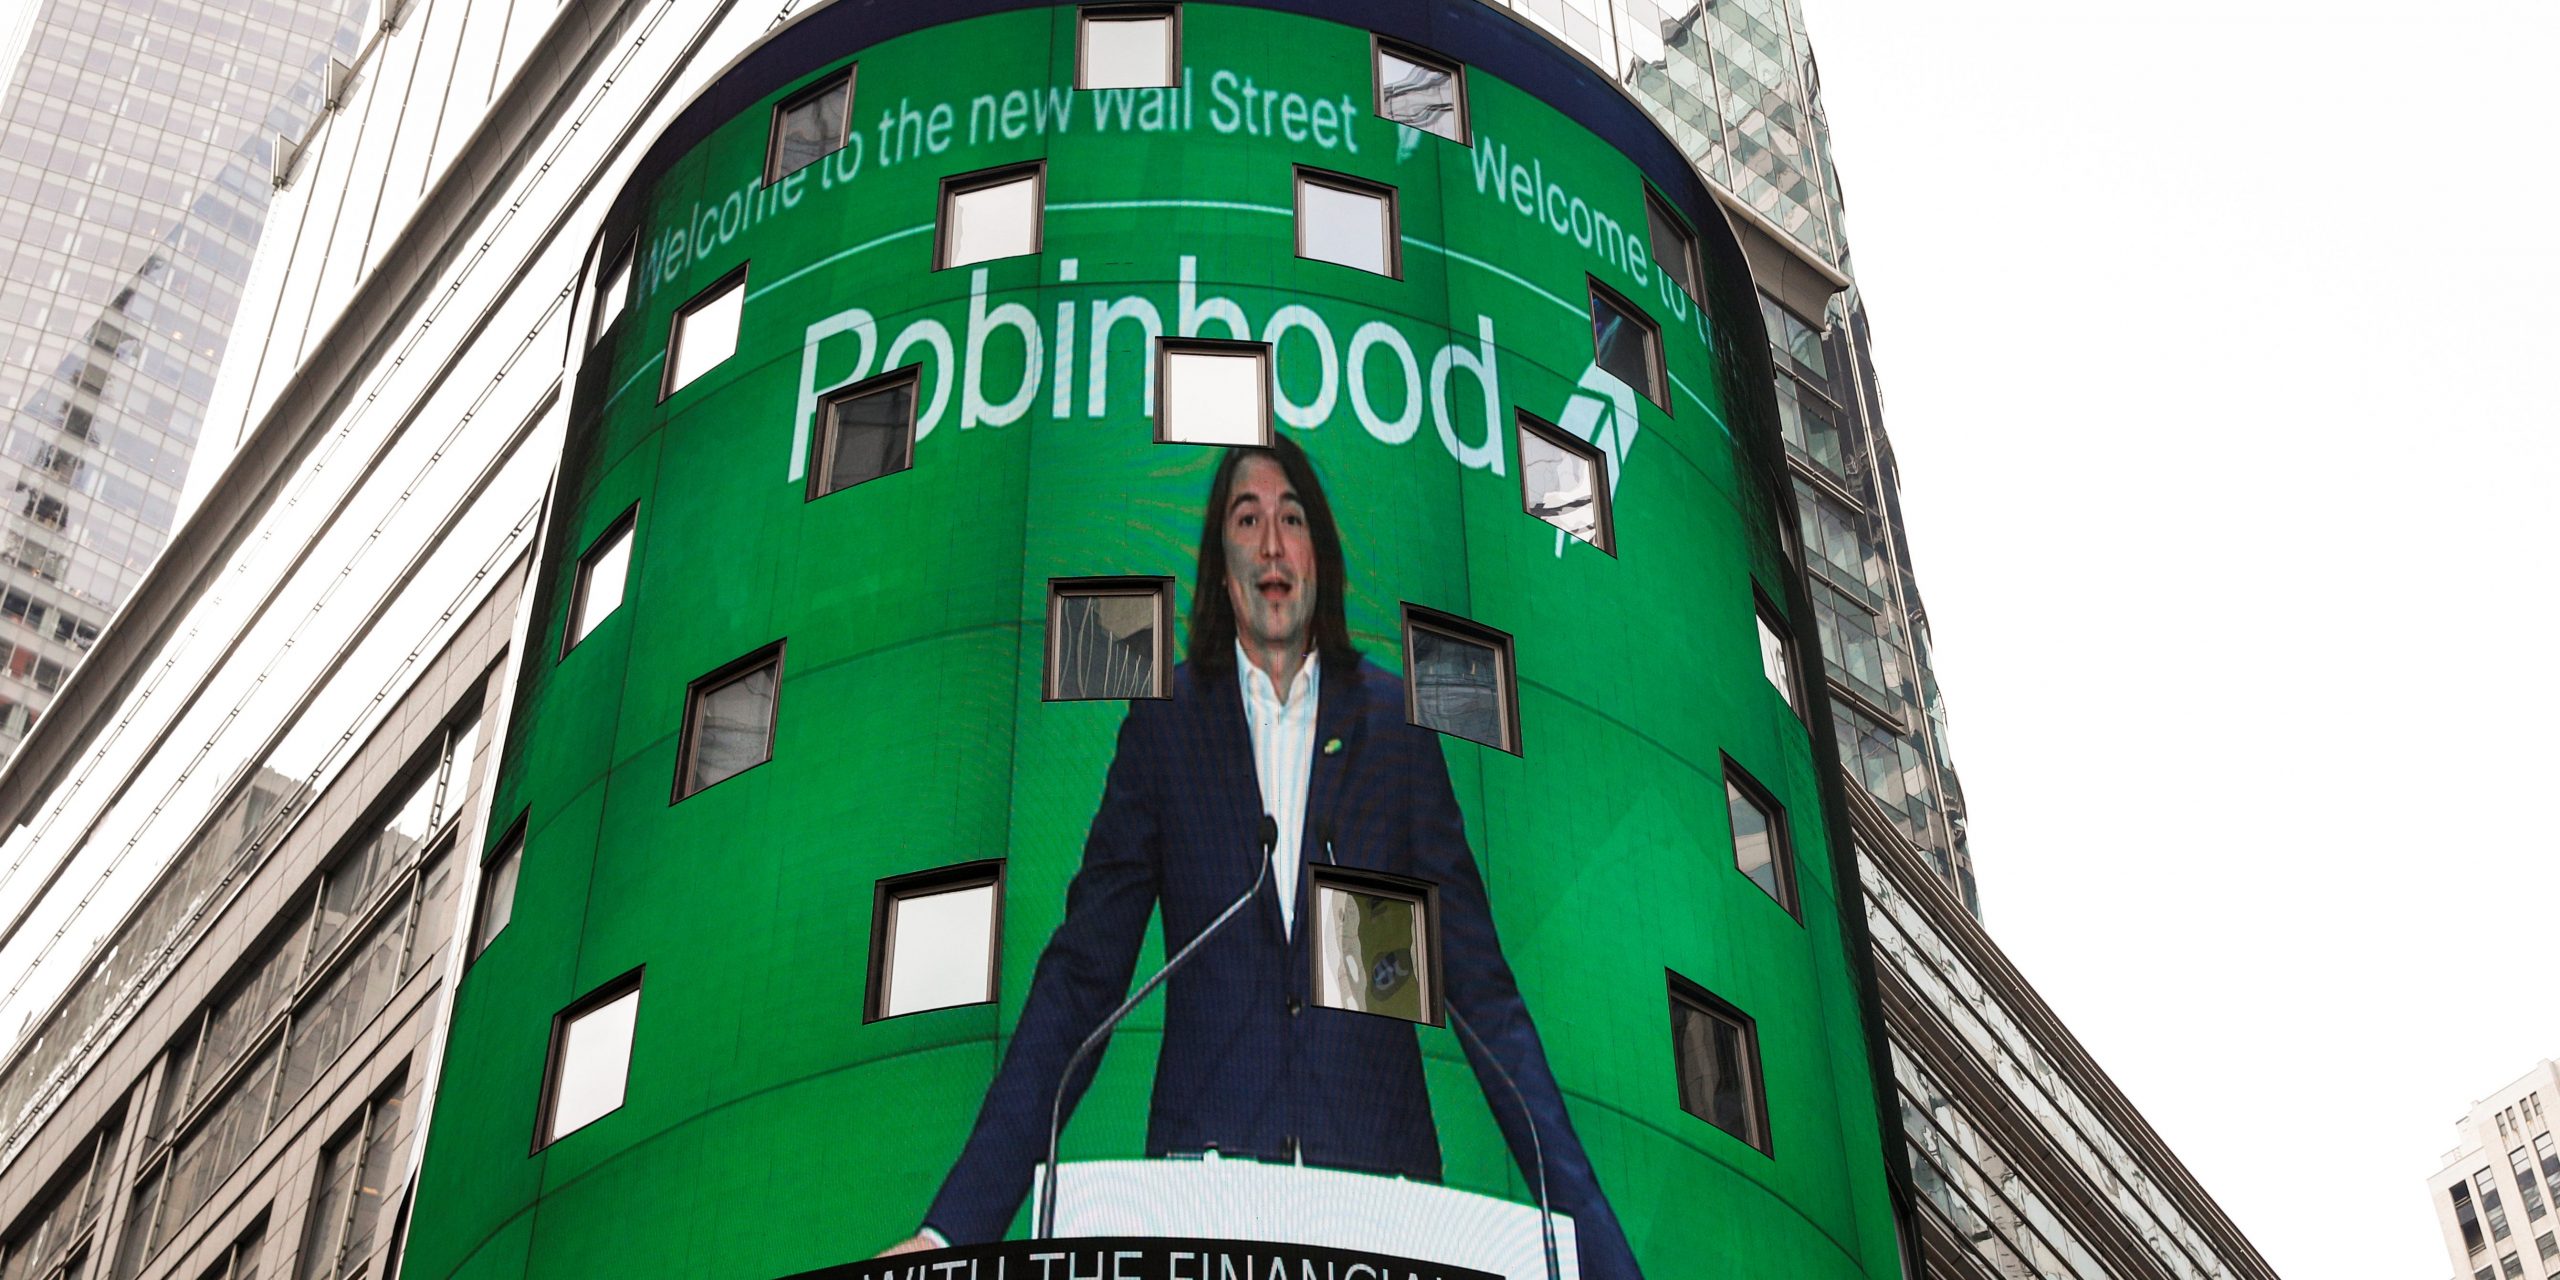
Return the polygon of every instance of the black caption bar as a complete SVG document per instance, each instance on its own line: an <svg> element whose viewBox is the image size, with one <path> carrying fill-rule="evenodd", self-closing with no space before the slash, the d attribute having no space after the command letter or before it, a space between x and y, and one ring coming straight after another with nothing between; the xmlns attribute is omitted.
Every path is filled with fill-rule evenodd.
<svg viewBox="0 0 2560 1280"><path fill-rule="evenodd" d="M1330 1247L1252 1241L1111 1237L1093 1237L962 1246L849 1263L800 1273L783 1280L1503 1280L1494 1274L1451 1265Z"/></svg>

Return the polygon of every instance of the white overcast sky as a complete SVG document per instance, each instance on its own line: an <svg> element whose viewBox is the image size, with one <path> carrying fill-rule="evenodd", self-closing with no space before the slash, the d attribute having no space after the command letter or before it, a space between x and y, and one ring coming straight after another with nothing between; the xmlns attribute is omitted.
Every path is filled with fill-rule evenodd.
<svg viewBox="0 0 2560 1280"><path fill-rule="evenodd" d="M2424 1280L2449 1274L2426 1184L2470 1103L2560 1051L2560 934L2553 929L2560 610L2551 552L2560 461L2550 372L2560 336L2560 188L2554 156L2560 11L2549 4L2224 2L2187 8L2019 0L1807 0L1922 589L1930 610L1990 931L2207 1188L2288 1280Z"/></svg>

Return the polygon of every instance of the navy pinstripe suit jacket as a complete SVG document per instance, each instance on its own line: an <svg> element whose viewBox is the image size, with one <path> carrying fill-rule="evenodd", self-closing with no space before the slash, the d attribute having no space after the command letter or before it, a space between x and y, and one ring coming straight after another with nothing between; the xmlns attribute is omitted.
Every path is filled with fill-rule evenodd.
<svg viewBox="0 0 2560 1280"><path fill-rule="evenodd" d="M1065 912L1040 959L1016 1031L970 1137L925 1218L953 1244L1000 1239L1045 1155L1052 1098L1068 1055L1127 992L1150 915L1161 908L1168 953L1253 885L1261 856L1262 805L1235 673L1204 677L1185 665L1173 673L1171 698L1132 703ZM1308 1005L1307 929L1284 930L1275 891L1266 885L1256 902L1169 981L1146 1149L1151 1156L1204 1152L1439 1180L1442 1166L1413 1023ZM1436 734L1407 724L1402 681L1367 662L1324 666L1301 859L1385 871L1437 885L1444 997L1510 1073L1534 1116L1554 1208L1574 1216L1582 1274L1594 1280L1638 1280L1633 1258L1579 1142L1497 938ZM1460 1037L1530 1189L1538 1172L1520 1106L1472 1041ZM1088 1085L1096 1062L1089 1058L1068 1088L1069 1110Z"/></svg>

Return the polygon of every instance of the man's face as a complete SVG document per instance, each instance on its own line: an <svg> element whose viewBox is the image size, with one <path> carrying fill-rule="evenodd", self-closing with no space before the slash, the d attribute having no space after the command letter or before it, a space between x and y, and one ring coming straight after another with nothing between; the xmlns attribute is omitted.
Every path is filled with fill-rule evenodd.
<svg viewBox="0 0 2560 1280"><path fill-rule="evenodd" d="M1269 456L1253 455L1235 470L1224 528L1228 590L1240 637L1249 651L1259 648L1297 654L1305 651L1318 585L1315 553L1306 515L1282 467Z"/></svg>

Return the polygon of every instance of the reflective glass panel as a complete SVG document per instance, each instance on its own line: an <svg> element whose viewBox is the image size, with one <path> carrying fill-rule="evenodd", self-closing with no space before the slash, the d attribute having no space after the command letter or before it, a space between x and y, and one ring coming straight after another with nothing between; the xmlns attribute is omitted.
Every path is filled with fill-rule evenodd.
<svg viewBox="0 0 2560 1280"><path fill-rule="evenodd" d="M565 1022L559 1033L561 1041L555 1060L551 1111L544 1140L556 1140L617 1109L623 1103L640 992L635 988Z"/></svg>
<svg viewBox="0 0 2560 1280"><path fill-rule="evenodd" d="M1386 195L1300 176L1297 186L1298 252L1300 257L1335 263L1382 275L1394 275L1391 253L1393 220L1391 199Z"/></svg>
<svg viewBox="0 0 2560 1280"><path fill-rule="evenodd" d="M992 1000L993 954L996 886L991 882L892 897L878 1006L882 1018Z"/></svg>
<svg viewBox="0 0 2560 1280"><path fill-rule="evenodd" d="M1796 689L1788 643L1784 637L1765 616L1755 613L1755 620L1765 676L1792 709L1796 706Z"/></svg>
<svg viewBox="0 0 2560 1280"><path fill-rule="evenodd" d="M1036 172L1026 172L1019 176L987 185L951 190L946 196L943 227L945 268L1038 252L1041 180Z"/></svg>
<svg viewBox="0 0 2560 1280"><path fill-rule="evenodd" d="M1318 881L1315 887L1312 944L1315 950L1315 1001L1324 1007L1425 1022L1433 1020L1427 968L1427 912L1422 902L1409 896Z"/></svg>
<svg viewBox="0 0 2560 1280"><path fill-rule="evenodd" d="M480 905L475 921L472 955L476 957L511 920L512 902L521 862L521 837L511 837L505 849L484 868Z"/></svg>
<svg viewBox="0 0 2560 1280"><path fill-rule="evenodd" d="M601 275L602 282L595 299L595 315L590 335L600 335L619 318L625 308L632 284L633 248L627 244Z"/></svg>
<svg viewBox="0 0 2560 1280"><path fill-rule="evenodd" d="M1455 65L1427 61L1416 55L1382 45L1377 49L1378 113L1388 119L1462 143L1468 139L1461 82Z"/></svg>
<svg viewBox="0 0 2560 1280"><path fill-rule="evenodd" d="M1696 297L1701 293L1695 240L1673 215L1648 193L1647 204L1651 247L1654 260L1676 283Z"/></svg>
<svg viewBox="0 0 2560 1280"><path fill-rule="evenodd" d="M573 647L619 606L625 590L634 524L626 521L620 524L582 560L575 592L568 644Z"/></svg>
<svg viewBox="0 0 2560 1280"><path fill-rule="evenodd" d="M844 146L852 88L849 74L777 109L774 125L773 149L767 180L772 181L796 171Z"/></svg>
<svg viewBox="0 0 2560 1280"><path fill-rule="evenodd" d="M1595 290L1590 299L1597 365L1655 403L1663 400L1658 337L1649 322L1612 298Z"/></svg>
<svg viewBox="0 0 2560 1280"><path fill-rule="evenodd" d="M743 275L719 286L689 305L675 318L668 361L667 394L673 394L725 360L735 352L746 287Z"/></svg>
<svg viewBox="0 0 2560 1280"><path fill-rule="evenodd" d="M1758 1123L1756 1056L1748 1028L1730 1017L1675 995L1672 1004L1675 1059L1681 1108L1756 1147L1761 1145Z"/></svg>
<svg viewBox="0 0 2560 1280"><path fill-rule="evenodd" d="M1051 618L1051 698L1061 700L1145 698L1159 696L1162 687L1160 667L1167 605L1163 594L1151 589L1143 592L1063 591L1054 597Z"/></svg>
<svg viewBox="0 0 2560 1280"><path fill-rule="evenodd" d="M698 693L695 703L686 793L691 794L769 760L778 669L770 662Z"/></svg>
<svg viewBox="0 0 2560 1280"><path fill-rule="evenodd" d="M1110 89L1172 86L1176 81L1174 19L1171 13L1086 13L1081 20L1082 59L1076 86L1085 89Z"/></svg>
<svg viewBox="0 0 2560 1280"><path fill-rule="evenodd" d="M1555 430L1524 418L1519 421L1518 447L1522 472L1524 510L1578 539L1609 550L1610 546L1606 509L1607 493L1598 451Z"/></svg>
<svg viewBox="0 0 2560 1280"><path fill-rule="evenodd" d="M842 394L828 400L815 497L841 490L910 468L917 383L912 375L902 374L885 384Z"/></svg>
<svg viewBox="0 0 2560 1280"><path fill-rule="evenodd" d="M1409 628L1414 722L1422 727L1507 750L1510 746L1504 700L1506 693L1502 654L1492 645L1424 626Z"/></svg>
<svg viewBox="0 0 2560 1280"><path fill-rule="evenodd" d="M1268 390L1270 382L1267 351L1173 349L1165 352L1158 418L1159 442L1218 445L1263 445L1269 441Z"/></svg>
<svg viewBox="0 0 2560 1280"><path fill-rule="evenodd" d="M1792 908L1792 896L1782 839L1775 815L1754 796L1728 778L1726 785L1737 868L1779 904Z"/></svg>

